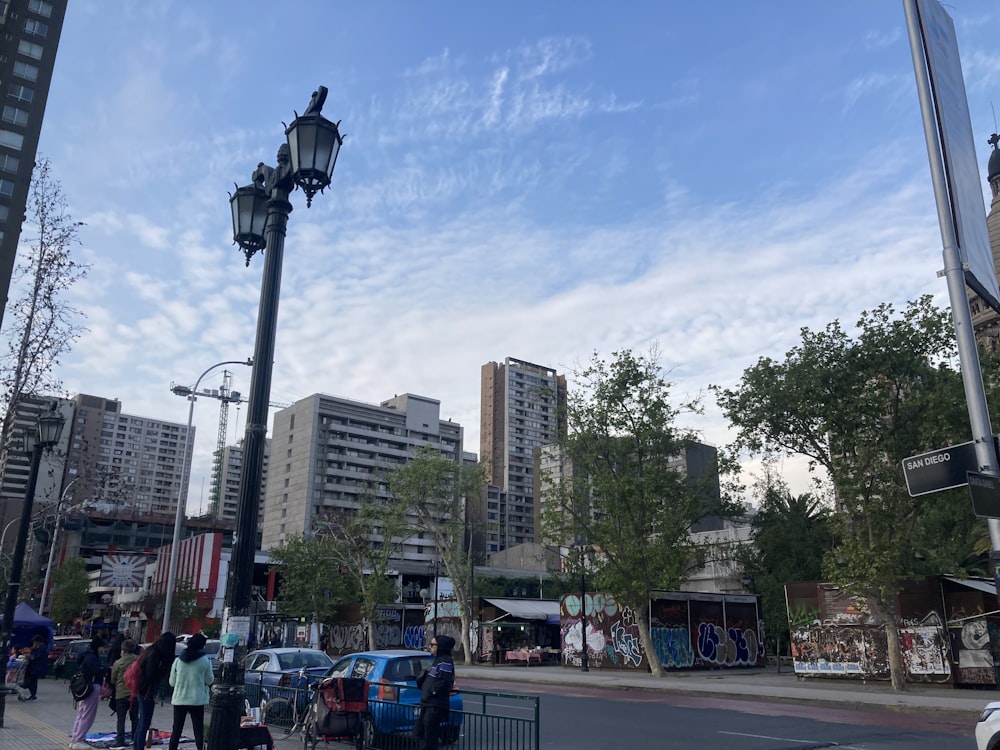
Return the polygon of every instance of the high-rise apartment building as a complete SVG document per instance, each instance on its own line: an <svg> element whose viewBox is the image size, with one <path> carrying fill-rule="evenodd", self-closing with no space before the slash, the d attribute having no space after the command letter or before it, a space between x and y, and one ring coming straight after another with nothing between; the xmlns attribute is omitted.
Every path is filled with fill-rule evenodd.
<svg viewBox="0 0 1000 750"><path fill-rule="evenodd" d="M68 0L0 0L0 143L0 296L0 320L1 324L10 285L46 103Z"/></svg>
<svg viewBox="0 0 1000 750"><path fill-rule="evenodd" d="M73 403L67 399L29 396L23 398L16 408L7 450L0 454L0 515L1 529L5 529L20 517L22 503L25 497L30 471L31 456L24 446L22 437L25 433L36 429L38 417L54 402L58 411L63 415L65 422L59 445L43 452L37 478L34 499L37 508L58 500L62 485L63 469L62 457L66 453L73 411ZM5 540L6 550L0 548L0 555L12 549L14 533L8 533Z"/></svg>
<svg viewBox="0 0 1000 750"><path fill-rule="evenodd" d="M211 506L208 515L215 519L235 522L239 503L241 470L243 458L242 440L239 445L227 446L223 449L219 470L221 471L220 494L219 502ZM271 440L267 439L265 443L264 455L262 467L261 498L266 498L266 486L269 464ZM262 528L264 508L263 501L258 511L258 528Z"/></svg>
<svg viewBox="0 0 1000 750"><path fill-rule="evenodd" d="M481 415L480 456L485 465L488 483L499 489L487 495L480 513L485 521L485 552L491 553L522 543L539 541L536 520L536 479L534 475L534 450L540 446L555 442L565 431L566 378L551 368L508 357L503 363L491 362L484 364L481 371Z"/></svg>
<svg viewBox="0 0 1000 750"><path fill-rule="evenodd" d="M361 497L369 491L388 498L388 474L411 459L418 448L429 445L456 462L463 462L463 429L458 423L440 419L440 401L412 394L402 394L376 405L316 393L276 413L274 419L264 512L262 549L268 550L292 536L312 532L340 509L356 508ZM410 562L429 563L438 558L434 540L416 531L412 536L402 541L401 558Z"/></svg>
<svg viewBox="0 0 1000 750"><path fill-rule="evenodd" d="M76 478L78 486L73 489L74 498L86 498L88 503L143 514L175 514L181 490L189 481L191 460L184 461L184 452L193 442L196 428L192 428L192 441L187 440L187 426L183 424L122 413L120 401L80 393L73 400L75 408L72 421L65 426L70 438L66 458L64 485ZM186 462L187 474L182 474Z"/></svg>

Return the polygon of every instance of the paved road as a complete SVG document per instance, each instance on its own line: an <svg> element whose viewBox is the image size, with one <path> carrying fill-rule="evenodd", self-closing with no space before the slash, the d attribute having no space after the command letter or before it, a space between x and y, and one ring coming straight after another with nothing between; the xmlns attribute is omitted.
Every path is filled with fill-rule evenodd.
<svg viewBox="0 0 1000 750"><path fill-rule="evenodd" d="M664 746L674 748L770 750L777 748L804 748L837 747L870 750L969 750L974 723L967 715L950 712L902 712L896 709L848 704L804 704L779 701L688 695L673 692L534 683L518 686L517 693L541 695L540 747L546 750L608 749ZM465 690L497 689L497 681L464 680Z"/></svg>
<svg viewBox="0 0 1000 750"><path fill-rule="evenodd" d="M980 710L989 700L1000 700L1000 692L960 690L947 686L917 686L898 694L885 683L867 684L810 679L799 680L787 670L746 670L735 672L680 673L657 679L645 674L594 671L586 673L558 666L457 667L459 684L468 683L468 690L482 684L498 692L537 692L543 694L542 728L553 722L564 700L585 700L574 709L566 703L573 715L600 716L602 709L619 695L630 698L618 706L643 707L669 719L679 732L694 724L713 727L718 733L711 746L749 749L810 747L786 740L825 741L812 733L796 737L796 729L812 726L834 726L842 742L856 741L855 748L921 748L921 744L872 744L911 730L939 734L937 748L972 747L971 733ZM7 702L6 725L0 731L1 750L65 750L74 715L73 706L64 681L44 680L39 689L40 700L29 703ZM902 725L881 717L875 725L867 724L854 712L860 709L876 710L894 719L902 718ZM102 705L94 730L113 731L114 716ZM169 728L170 706L157 707L153 726ZM277 750L300 750L301 742L297 738L276 742ZM575 740L574 749L593 746L586 743L587 736L571 736L572 725L563 732ZM848 711L844 714L816 712L822 709ZM881 727L884 735L880 741L873 727ZM714 744L726 737L733 738L730 744ZM794 725L795 718L816 724ZM630 747L649 747L647 739ZM593 694L593 689L612 692ZM969 734L960 734L966 725Z"/></svg>

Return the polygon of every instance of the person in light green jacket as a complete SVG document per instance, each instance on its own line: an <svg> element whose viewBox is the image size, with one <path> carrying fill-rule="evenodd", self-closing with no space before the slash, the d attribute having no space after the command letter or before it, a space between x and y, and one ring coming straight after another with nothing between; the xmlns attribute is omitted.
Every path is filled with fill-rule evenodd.
<svg viewBox="0 0 1000 750"><path fill-rule="evenodd" d="M211 664L203 650L207 640L200 632L189 639L186 648L179 658L175 659L172 665L169 677L169 684L174 688L171 702L173 706L173 724L168 750L177 750L187 715L191 717L196 749L204 750L204 710L209 701L209 687L214 679Z"/></svg>

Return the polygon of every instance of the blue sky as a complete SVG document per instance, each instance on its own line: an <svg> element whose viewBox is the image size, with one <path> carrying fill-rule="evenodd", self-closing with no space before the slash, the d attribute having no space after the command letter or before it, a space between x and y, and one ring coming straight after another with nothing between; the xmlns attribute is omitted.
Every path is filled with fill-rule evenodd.
<svg viewBox="0 0 1000 750"><path fill-rule="evenodd" d="M189 384L211 363L252 355L262 258L247 267L232 241L227 191L247 182L258 161L272 163L284 129L321 83L331 90L324 111L347 135L331 188L308 209L298 192L286 245L272 400L290 402L319 391L375 403L405 391L441 399L443 416L464 424L467 449L478 452L480 365L509 355L570 371L593 353L657 345L679 398L732 384L761 356L781 357L799 338L799 328L854 321L862 310L931 293L946 305L938 228L901 1L885 0L719 2L540 3L257 1L71 0L39 147L63 185L73 217L85 222L80 253L94 268L72 294L90 328L59 370L67 390L120 398L126 412L186 422L187 403L168 392L170 381ZM975 138L984 172L1000 89L1000 5L976 0L955 0L946 6L956 24ZM194 411L198 434L189 506L204 502L217 430L218 402L202 399ZM732 437L707 392L704 415L691 421L710 443L725 445ZM230 443L242 436L244 409L230 411ZM248 392L249 370L235 370L235 388ZM800 488L801 470L790 464L789 477Z"/></svg>

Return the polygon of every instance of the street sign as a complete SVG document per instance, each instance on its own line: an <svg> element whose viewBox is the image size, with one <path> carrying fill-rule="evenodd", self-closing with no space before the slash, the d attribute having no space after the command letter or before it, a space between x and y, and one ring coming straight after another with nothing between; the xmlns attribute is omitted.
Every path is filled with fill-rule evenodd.
<svg viewBox="0 0 1000 750"><path fill-rule="evenodd" d="M971 441L903 459L902 463L909 496L917 496L962 486L968 483L967 472L976 472L980 466L976 456L975 443Z"/></svg>
<svg viewBox="0 0 1000 750"><path fill-rule="evenodd" d="M968 476L968 483L974 512L976 516L986 518L1000 518L1000 477L973 471L969 471Z"/></svg>

